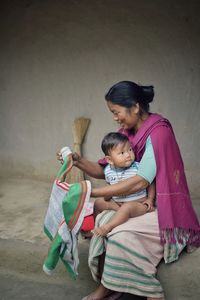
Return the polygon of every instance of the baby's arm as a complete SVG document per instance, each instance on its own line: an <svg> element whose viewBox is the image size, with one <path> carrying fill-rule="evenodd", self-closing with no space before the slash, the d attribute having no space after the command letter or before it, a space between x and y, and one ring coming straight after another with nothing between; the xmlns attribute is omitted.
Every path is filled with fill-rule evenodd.
<svg viewBox="0 0 200 300"><path fill-rule="evenodd" d="M147 190L147 199L142 203L147 206L148 210L147 211L149 212L154 210L154 203L156 191L155 184L153 181L148 187Z"/></svg>

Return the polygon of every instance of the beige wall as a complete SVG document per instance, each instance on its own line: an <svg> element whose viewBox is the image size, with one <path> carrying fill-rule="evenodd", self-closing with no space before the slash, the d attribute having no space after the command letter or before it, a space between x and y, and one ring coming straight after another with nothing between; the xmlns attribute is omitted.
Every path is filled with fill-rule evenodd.
<svg viewBox="0 0 200 300"><path fill-rule="evenodd" d="M200 60L199 1L173 0L123 0L105 0L19 1L3 0L1 5L0 14L1 51L0 60L0 100L1 104L0 135L1 143L0 154L1 172L48 178L53 178L59 166L55 159L55 152L65 144L72 146L73 142L71 126L75 117L83 116L91 118L91 122L83 149L84 155L90 159L95 160L101 155L100 142L105 133L116 128L111 116L105 105L104 95L109 87L114 83L121 80L131 80L144 84L154 84L156 91L156 95L152 110L163 114L171 120L182 152L188 177L192 190L197 192L200 179L199 151L200 147L200 124L199 120L200 108L199 88L200 84Z"/></svg>

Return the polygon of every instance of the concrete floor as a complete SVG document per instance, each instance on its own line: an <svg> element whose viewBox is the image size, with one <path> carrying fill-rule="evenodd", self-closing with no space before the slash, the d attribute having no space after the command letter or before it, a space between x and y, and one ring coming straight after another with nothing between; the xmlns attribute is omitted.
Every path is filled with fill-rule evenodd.
<svg viewBox="0 0 200 300"><path fill-rule="evenodd" d="M78 280L74 281L70 280L62 264L60 263L51 277L47 276L42 270L42 265L47 253L49 242L43 231L43 221L46 211L51 190L52 182L40 182L32 179L16 178L1 178L0 181L0 284L0 300L21 299L38 299L50 300L57 299L78 300L92 291L96 286L95 282L92 279L87 264L87 259L89 242L79 237L79 253L80 263ZM159 276L166 293L166 300L196 300L200 299L200 249L191 254L184 253L178 262L167 266L162 263L159 269ZM194 205L200 217L200 206L198 197L193 197ZM120 298L124 300L133 299L145 299L131 295L124 295Z"/></svg>

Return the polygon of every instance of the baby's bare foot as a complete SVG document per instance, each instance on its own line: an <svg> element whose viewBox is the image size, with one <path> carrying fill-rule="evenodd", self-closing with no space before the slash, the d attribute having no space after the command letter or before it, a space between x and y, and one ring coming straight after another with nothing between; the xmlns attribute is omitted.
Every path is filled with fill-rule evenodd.
<svg viewBox="0 0 200 300"><path fill-rule="evenodd" d="M100 227L95 228L93 231L93 233L97 236L106 236L112 229L110 225L108 224L104 224L106 225L103 225Z"/></svg>

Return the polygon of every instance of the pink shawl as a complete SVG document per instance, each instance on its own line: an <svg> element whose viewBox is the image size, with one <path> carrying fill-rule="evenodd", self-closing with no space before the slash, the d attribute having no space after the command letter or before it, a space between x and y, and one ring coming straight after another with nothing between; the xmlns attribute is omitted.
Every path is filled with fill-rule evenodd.
<svg viewBox="0 0 200 300"><path fill-rule="evenodd" d="M134 150L136 156L136 160L140 161L144 152L147 138L150 134L155 156L157 169L156 176L156 196L161 242L162 244L169 243L176 243L176 240L181 243L185 243L189 245L200 246L200 228L198 220L193 208L188 188L184 170L184 167L179 148L171 125L168 120L157 114L151 114L136 134L134 135L131 130L120 130L128 136Z"/></svg>

